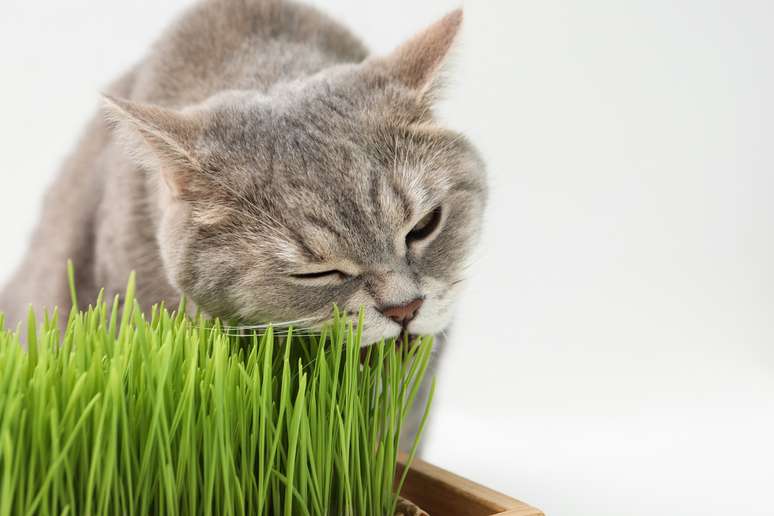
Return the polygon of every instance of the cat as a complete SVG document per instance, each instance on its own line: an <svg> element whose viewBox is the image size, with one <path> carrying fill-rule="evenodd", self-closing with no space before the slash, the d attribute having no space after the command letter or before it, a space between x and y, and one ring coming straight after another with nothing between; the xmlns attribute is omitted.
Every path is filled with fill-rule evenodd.
<svg viewBox="0 0 774 516"><path fill-rule="evenodd" d="M64 263L72 258L80 304L94 303L100 287L110 296L123 292L130 271L137 272L137 298L149 305L162 301L172 306L184 295L206 314L246 324L270 321L316 330L330 319L333 303L353 315L364 306L363 343L406 334L439 335L436 346L441 348L479 231L487 194L484 162L467 138L440 125L433 112L448 54L459 32L463 11L453 11L385 56L372 56L350 31L314 8L283 0L210 0L193 6L161 36L147 56L107 88L102 106L46 194L42 214L25 259L0 296L0 307L10 322L22 320L28 304L69 309L71 303ZM405 436L409 439L420 419L414 415Z"/></svg>

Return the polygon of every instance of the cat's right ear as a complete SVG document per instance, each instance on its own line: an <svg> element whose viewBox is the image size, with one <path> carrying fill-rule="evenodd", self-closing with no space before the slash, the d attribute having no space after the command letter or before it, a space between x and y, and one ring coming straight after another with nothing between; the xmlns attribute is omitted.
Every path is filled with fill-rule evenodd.
<svg viewBox="0 0 774 516"><path fill-rule="evenodd" d="M173 197L183 199L197 198L197 193L204 193L208 185L204 184L201 166L196 157L195 144L201 131L201 123L192 116L169 109L149 104L135 102L103 95L104 106L107 116L129 153L144 167L153 170L159 170L163 180Z"/></svg>
<svg viewBox="0 0 774 516"><path fill-rule="evenodd" d="M458 36L463 20L463 9L456 9L411 38L385 57L372 58L367 62L372 66L386 72L388 76L398 81L411 90L415 92L418 100L424 100L428 97L432 98L432 92L439 87L441 70Z"/></svg>

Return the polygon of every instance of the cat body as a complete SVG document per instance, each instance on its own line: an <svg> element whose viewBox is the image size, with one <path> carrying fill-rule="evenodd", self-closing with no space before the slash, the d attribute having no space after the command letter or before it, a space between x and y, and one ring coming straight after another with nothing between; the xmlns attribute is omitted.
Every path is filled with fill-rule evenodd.
<svg viewBox="0 0 774 516"><path fill-rule="evenodd" d="M0 307L11 324L23 319L27 306L70 308L65 262L73 259L80 304L93 303L101 287L109 297L123 292L129 272L137 271L137 297L148 306L161 301L174 306L183 294L205 313L245 324L295 321L297 326L318 328L329 319L333 303L353 314L365 307L364 342L401 334L441 334L449 325L467 260L479 229L486 195L484 167L475 149L461 136L438 125L431 113L439 72L460 25L462 12L451 13L386 56L373 58L348 30L314 9L288 1L256 0L212 0L194 6L164 33L144 59L107 88L103 110L95 116L45 197L42 214L23 263L0 295Z"/></svg>

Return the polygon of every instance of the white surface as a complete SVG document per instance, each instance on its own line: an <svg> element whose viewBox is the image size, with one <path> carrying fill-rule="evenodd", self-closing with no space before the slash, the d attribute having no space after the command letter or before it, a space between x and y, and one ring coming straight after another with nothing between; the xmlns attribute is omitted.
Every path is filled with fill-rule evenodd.
<svg viewBox="0 0 774 516"><path fill-rule="evenodd" d="M435 423L428 447L428 459L540 506L550 515L774 515L774 272L774 148L774 86L772 6L771 2L571 1L519 2L469 1L464 35L444 114L452 125L468 133L483 150L490 166L492 197L483 244L455 330L456 341L440 383ZM4 50L0 127L3 185L0 194L0 281L17 262L35 217L42 190L93 108L99 87L136 58L184 1L10 1L0 17L0 45ZM347 21L377 50L386 50L457 3L451 0L370 2L318 0Z"/></svg>

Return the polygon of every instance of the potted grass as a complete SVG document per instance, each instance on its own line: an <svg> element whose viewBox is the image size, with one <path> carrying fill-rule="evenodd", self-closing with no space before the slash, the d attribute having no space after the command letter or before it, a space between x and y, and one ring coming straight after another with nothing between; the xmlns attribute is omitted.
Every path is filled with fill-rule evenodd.
<svg viewBox="0 0 774 516"><path fill-rule="evenodd" d="M146 318L134 298L134 280L130 280L124 302L99 300L85 311L78 311L76 298L63 332L56 311L39 319L30 311L25 351L18 331L5 330L0 313L0 516L29 514L44 515L172 514L279 515L506 514L531 516L540 512L413 458L419 438L407 455L398 451L401 425L415 399L430 357L432 340L423 337L412 347L397 347L391 342L370 346L364 359L360 354L358 326L334 314L333 323L318 335L294 335L292 329L275 329L235 335L220 323L186 315L184 307L171 311L159 305Z"/></svg>

